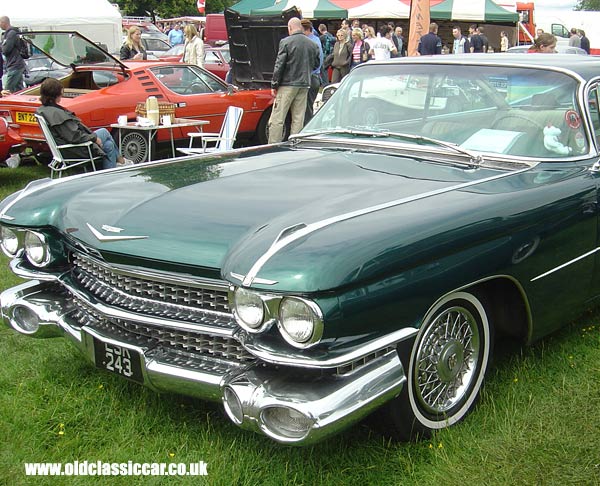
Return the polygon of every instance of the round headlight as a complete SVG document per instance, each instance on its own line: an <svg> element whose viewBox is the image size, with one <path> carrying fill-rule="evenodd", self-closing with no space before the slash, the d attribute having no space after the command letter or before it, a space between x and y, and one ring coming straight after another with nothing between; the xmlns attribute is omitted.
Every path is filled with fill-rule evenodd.
<svg viewBox="0 0 600 486"><path fill-rule="evenodd" d="M265 313L262 299L255 293L242 288L237 288L234 294L234 314L241 326L254 330L260 327L263 322Z"/></svg>
<svg viewBox="0 0 600 486"><path fill-rule="evenodd" d="M0 227L0 245L4 253L11 258L16 256L19 251L19 241L16 233L12 230L6 227Z"/></svg>
<svg viewBox="0 0 600 486"><path fill-rule="evenodd" d="M279 322L283 337L291 344L297 347L306 347L316 343L321 339L323 330L323 322L320 309L315 303L297 298L284 298L280 305L279 314Z"/></svg>
<svg viewBox="0 0 600 486"><path fill-rule="evenodd" d="M25 252L28 259L34 266L42 267L48 264L50 260L50 255L47 244L43 235L30 231L28 231L25 237Z"/></svg>

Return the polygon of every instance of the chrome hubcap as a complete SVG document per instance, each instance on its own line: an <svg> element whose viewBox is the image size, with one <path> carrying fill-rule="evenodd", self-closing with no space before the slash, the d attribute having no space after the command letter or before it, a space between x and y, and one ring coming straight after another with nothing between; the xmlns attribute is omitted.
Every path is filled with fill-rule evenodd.
<svg viewBox="0 0 600 486"><path fill-rule="evenodd" d="M453 307L445 310L432 321L425 330L417 350L415 373L415 387L417 398L427 412L437 414L445 412L456 404L464 397L476 375L480 342L479 337L479 332L476 321L470 311L462 307Z"/></svg>

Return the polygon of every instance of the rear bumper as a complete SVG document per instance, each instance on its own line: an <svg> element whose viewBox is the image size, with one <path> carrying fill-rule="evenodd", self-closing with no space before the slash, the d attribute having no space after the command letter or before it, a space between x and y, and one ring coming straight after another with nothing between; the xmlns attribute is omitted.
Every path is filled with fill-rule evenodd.
<svg viewBox="0 0 600 486"><path fill-rule="evenodd" d="M81 325L72 317L77 310L73 302L73 296L58 283L33 280L0 293L0 311L2 319L6 325L23 334L35 337L65 336L95 365L98 342L125 349L139 356L144 385L158 391L176 392L209 400L222 401L229 418L240 427L262 433L281 443L307 445L336 433L359 420L376 408L400 393L406 380L404 370L395 349L388 347L375 359L347 373L341 374L331 370L312 370L294 367L275 367L257 359L249 363L233 366L210 357L199 357L193 361L181 358L180 354L144 344L132 342L94 327L93 323ZM96 306L94 312L106 312L102 307ZM134 320L134 314L119 317Z"/></svg>

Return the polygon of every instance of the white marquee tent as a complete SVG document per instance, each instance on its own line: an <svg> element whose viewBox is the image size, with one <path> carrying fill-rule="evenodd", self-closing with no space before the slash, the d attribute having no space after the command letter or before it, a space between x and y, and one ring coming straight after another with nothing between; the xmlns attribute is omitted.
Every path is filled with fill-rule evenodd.
<svg viewBox="0 0 600 486"><path fill-rule="evenodd" d="M109 52L117 52L121 44L122 32L122 18L120 12L107 0L87 0L83 1L65 0L17 0L12 2L4 1L0 13L9 17L13 26L25 30L77 31L94 42L98 42L107 46Z"/></svg>

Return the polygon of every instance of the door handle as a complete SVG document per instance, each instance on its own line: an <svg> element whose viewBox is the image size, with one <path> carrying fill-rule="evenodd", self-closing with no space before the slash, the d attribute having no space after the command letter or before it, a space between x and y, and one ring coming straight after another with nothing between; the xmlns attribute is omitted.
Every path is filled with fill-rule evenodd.
<svg viewBox="0 0 600 486"><path fill-rule="evenodd" d="M600 173L600 160L598 160L590 167L589 171L594 174Z"/></svg>

